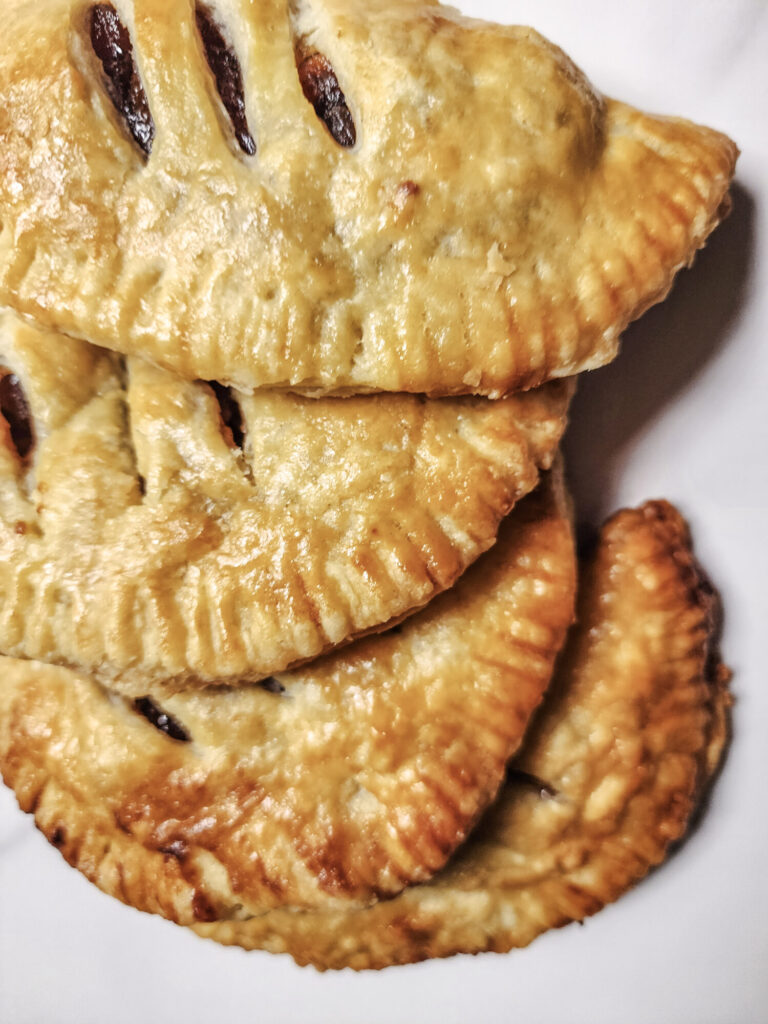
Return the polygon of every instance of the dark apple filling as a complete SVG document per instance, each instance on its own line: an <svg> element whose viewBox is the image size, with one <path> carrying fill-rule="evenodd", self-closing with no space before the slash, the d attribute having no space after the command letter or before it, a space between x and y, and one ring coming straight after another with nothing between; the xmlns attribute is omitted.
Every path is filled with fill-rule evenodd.
<svg viewBox="0 0 768 1024"><path fill-rule="evenodd" d="M245 438L245 429L241 409L232 389L215 381L209 381L208 385L212 390L219 406L222 426L222 432L230 445L243 450Z"/></svg>
<svg viewBox="0 0 768 1024"><path fill-rule="evenodd" d="M116 10L111 4L96 4L90 10L90 36L92 46L103 67L107 91L114 106L123 118L130 133L143 152L147 155L151 153L155 132L155 128L148 102L133 56L133 48L127 28L120 20Z"/></svg>
<svg viewBox="0 0 768 1024"><path fill-rule="evenodd" d="M0 413L8 425L11 441L20 459L25 460L29 457L34 447L35 438L31 412L19 378L10 371L0 368Z"/></svg>
<svg viewBox="0 0 768 1024"><path fill-rule="evenodd" d="M332 136L338 144L346 148L354 146L356 142L356 128L344 95L332 66L325 56L319 53L313 53L298 62L298 72L304 95L313 106L318 117L324 122Z"/></svg>
<svg viewBox="0 0 768 1024"><path fill-rule="evenodd" d="M149 721L156 729L175 740L183 742L189 742L191 738L184 728L175 719L162 709L150 697L144 697L135 700L133 704L135 710Z"/></svg>
<svg viewBox="0 0 768 1024"><path fill-rule="evenodd" d="M250 156L256 154L256 143L249 129L246 113L241 66L235 53L226 40L210 9L202 4L196 4L196 20L209 67L214 76L218 93L231 121L236 139L243 152Z"/></svg>

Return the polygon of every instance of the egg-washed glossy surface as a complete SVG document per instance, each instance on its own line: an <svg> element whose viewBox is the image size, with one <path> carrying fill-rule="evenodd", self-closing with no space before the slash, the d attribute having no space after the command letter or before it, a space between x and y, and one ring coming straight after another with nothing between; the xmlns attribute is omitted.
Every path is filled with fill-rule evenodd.
<svg viewBox="0 0 768 1024"><path fill-rule="evenodd" d="M495 539L501 518L537 483L540 468L550 466L565 424L571 386L565 381L495 403L470 397L439 401L404 395L314 399L263 391L251 397L179 378L134 358L124 363L110 352L29 326L8 311L0 316L0 367L17 378L0 414L0 652L86 668L130 696L141 697L153 685L172 690L205 682L238 684L263 678L414 610L448 587ZM18 396L25 401L31 422L20 422ZM18 446L26 431L35 439L31 449Z"/></svg>
<svg viewBox="0 0 768 1024"><path fill-rule="evenodd" d="M325 968L376 968L462 952L503 951L528 944L545 930L586 918L617 898L664 858L670 845L684 834L704 786L717 769L727 736L728 676L716 649L718 625L717 599L692 556L687 528L675 508L663 502L651 502L639 509L620 512L604 528L596 555L581 580L577 619L550 689L496 805L446 868L426 885L413 886L395 899L355 910L314 913L274 911L252 920L199 926L200 933L223 942L293 954L299 963Z"/></svg>
<svg viewBox="0 0 768 1024"><path fill-rule="evenodd" d="M599 95L564 53L530 29L467 20L450 9L411 0L304 0L292 6L281 0L220 0L210 6L242 74L244 112L256 155L242 150L243 124L227 115L190 0L121 0L117 4L152 120L137 143L131 133L142 94L131 103L127 125L113 103L116 90L91 43L90 6L77 0L11 0L5 5L0 68L0 300L48 325L124 353L144 355L188 378L219 379L247 391L267 385L317 390L500 394L607 362L626 323L667 293L676 270L688 263L721 217L738 150L726 137L680 120L653 118ZM326 71L305 96L309 76L298 76L308 48ZM121 64L116 73L135 88L133 69Z"/></svg>
<svg viewBox="0 0 768 1024"><path fill-rule="evenodd" d="M24 809L34 811L39 826L70 862L107 892L135 906L182 923L253 916L275 906L341 906L355 899L389 896L439 870L497 792L507 764L548 684L573 611L576 569L569 515L556 471L510 515L496 546L449 592L393 632L362 641L326 659L258 686L201 691L134 705L114 697L83 675L37 663L0 659L0 770Z"/></svg>

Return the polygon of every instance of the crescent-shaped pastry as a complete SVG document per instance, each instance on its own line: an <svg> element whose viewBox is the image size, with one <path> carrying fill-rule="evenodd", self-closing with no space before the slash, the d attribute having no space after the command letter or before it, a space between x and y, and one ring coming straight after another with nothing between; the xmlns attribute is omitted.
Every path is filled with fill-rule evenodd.
<svg viewBox="0 0 768 1024"><path fill-rule="evenodd" d="M558 479L551 479L513 511L495 547L449 592L394 631L362 641L311 666L271 679L269 685L187 692L158 701L147 697L135 703L118 698L84 675L39 663L0 658L0 769L25 810L34 811L38 825L71 863L109 894L182 923L253 916L275 906L336 906L393 894L439 869L500 788L506 767L552 675L554 661L572 619L576 569L569 515Z"/></svg>
<svg viewBox="0 0 768 1024"><path fill-rule="evenodd" d="M612 358L625 325L664 295L723 214L738 151L729 138L681 120L652 117L601 96L562 52L531 29L480 23L423 0L116 0L116 5L69 0L5 0L0 55L0 301L52 328L128 354L139 354L190 379L218 379L246 391L266 386L331 392L372 390L499 395L602 364Z"/></svg>
<svg viewBox="0 0 768 1024"><path fill-rule="evenodd" d="M550 466L565 424L571 385L563 381L497 402L471 397L440 401L405 395L313 399L264 391L250 397L200 382L188 382L134 358L125 363L109 352L30 326L10 312L0 313L0 652L82 668L129 696L141 696L152 686L171 690L207 682L238 684L261 679L412 611L449 586L495 539L501 518L537 483L540 468Z"/></svg>
<svg viewBox="0 0 768 1024"><path fill-rule="evenodd" d="M727 735L728 675L714 649L716 597L692 557L687 529L677 511L664 502L653 502L635 511L622 511L605 527L597 554L581 585L578 618L551 689L496 806L446 869L426 885L414 886L395 899L355 910L312 913L277 911L249 920L199 926L198 931L219 941L292 954L300 963L325 968L376 968L462 952L503 951L526 945L543 932L589 916L617 898L663 859L671 843L683 836L703 787L716 771Z"/></svg>

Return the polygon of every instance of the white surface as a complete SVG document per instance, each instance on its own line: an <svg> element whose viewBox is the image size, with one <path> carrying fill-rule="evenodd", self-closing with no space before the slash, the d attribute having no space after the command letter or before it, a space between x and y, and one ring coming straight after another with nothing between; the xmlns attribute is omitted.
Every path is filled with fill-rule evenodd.
<svg viewBox="0 0 768 1024"><path fill-rule="evenodd" d="M219 948L166 923L124 908L92 888L42 840L5 790L0 790L0 1019L7 1024L121 1024L253 1019L269 1024L385 1024L519 1021L523 1024L737 1024L768 1021L768 688L765 677L768 559L768 412L768 133L768 5L758 0L654 0L628 5L608 1L466 0L465 9L478 16L533 24L565 48L602 90L655 111L685 115L729 132L743 148L734 213L666 302L629 331L619 361L582 383L567 447L581 517L595 522L619 505L664 495L678 503L693 523L698 551L723 595L727 614L723 651L735 671L734 741L705 818L684 849L636 890L580 928L574 925L509 956L464 957L375 974L319 974L296 968L288 959Z"/></svg>

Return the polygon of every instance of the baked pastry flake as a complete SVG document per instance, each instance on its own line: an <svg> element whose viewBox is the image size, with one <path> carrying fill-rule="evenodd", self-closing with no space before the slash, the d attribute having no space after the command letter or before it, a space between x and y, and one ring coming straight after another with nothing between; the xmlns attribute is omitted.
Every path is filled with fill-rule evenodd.
<svg viewBox="0 0 768 1024"><path fill-rule="evenodd" d="M495 403L469 397L433 402L408 394L314 399L279 393L238 394L214 383L188 382L135 358L124 362L110 352L36 328L8 312L0 314L0 652L83 668L129 696L208 683L239 684L268 676L419 608L454 581L495 539L500 521L552 462L565 423L571 387L566 381Z"/></svg>
<svg viewBox="0 0 768 1024"><path fill-rule="evenodd" d="M42 324L172 369L188 379L216 379L246 391L267 386L324 392L403 391L437 394L476 393L493 397L603 364L614 356L621 330L666 292L724 213L738 150L724 135L681 120L651 117L599 95L565 55L531 29L484 24L432 3L347 0L215 0L121 0L115 7L72 0L7 0L0 56L0 300Z"/></svg>
<svg viewBox="0 0 768 1024"><path fill-rule="evenodd" d="M573 613L576 568L569 514L558 478L552 477L513 511L496 546L451 590L393 632L369 638L312 665L253 686L182 693L157 700L152 694L135 703L119 698L84 675L34 662L0 658L0 769L25 810L34 811L38 825L71 863L107 892L135 906L182 923L252 916L275 906L336 906L393 894L439 869L498 791L506 765L546 687Z"/></svg>

